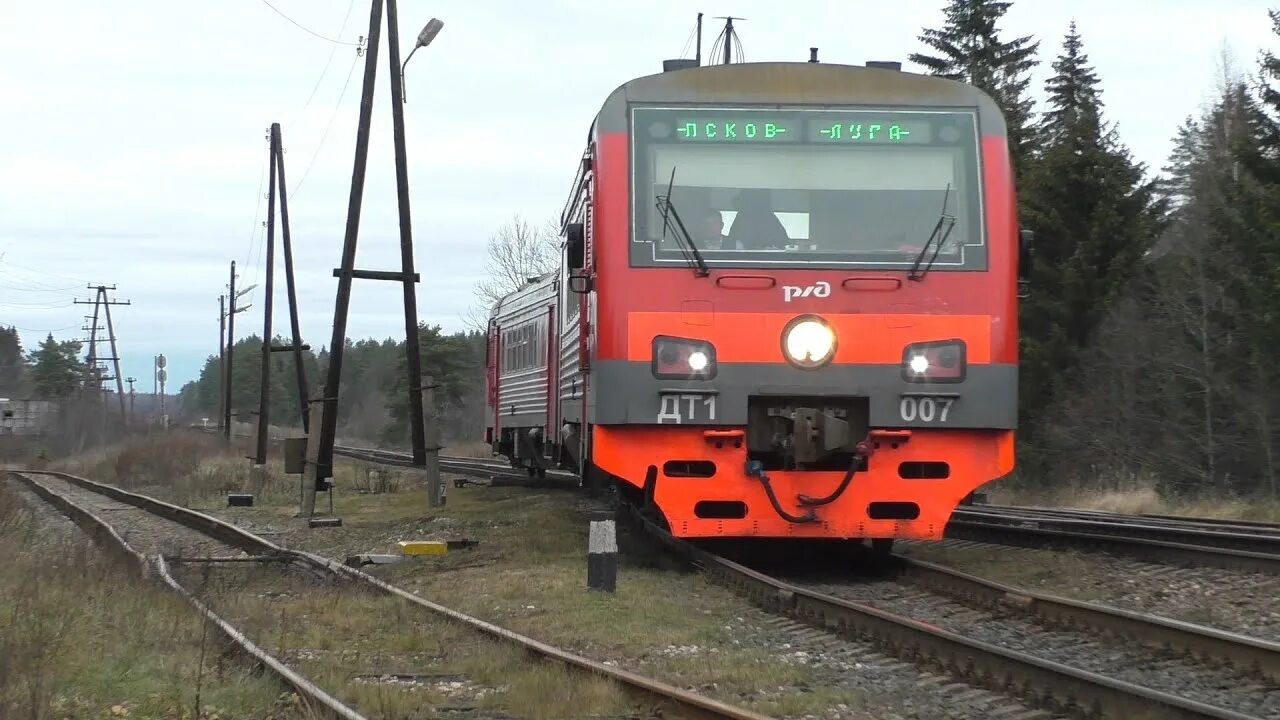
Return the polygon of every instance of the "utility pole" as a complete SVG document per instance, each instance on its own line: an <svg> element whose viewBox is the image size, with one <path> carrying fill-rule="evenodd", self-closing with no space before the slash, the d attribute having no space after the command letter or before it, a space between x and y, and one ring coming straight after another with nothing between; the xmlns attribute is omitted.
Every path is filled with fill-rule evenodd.
<svg viewBox="0 0 1280 720"><path fill-rule="evenodd" d="M294 353L296 378L301 419L304 433L310 429L308 406L310 400L303 353L310 349L309 345L303 345L301 338L300 327L288 210L284 163L284 154L279 123L274 123L272 127L275 135L276 158L280 187L280 209L283 247L288 301L290 310L291 330L292 335L291 346Z"/></svg>
<svg viewBox="0 0 1280 720"><path fill-rule="evenodd" d="M234 260L230 262L229 307L227 315L227 332L224 371L223 405L224 419L224 438L230 443L232 432L232 401L233 358L234 336L234 315L249 310L250 304L242 308L237 307L237 299L251 290L253 286L244 289L237 293L236 288L236 264Z"/></svg>
<svg viewBox="0 0 1280 720"><path fill-rule="evenodd" d="M127 423L128 419L123 388L123 379L120 367L120 360L110 307L121 305L131 305L131 301L123 301L111 300L108 295L108 290L115 290L116 286L96 285L89 284L88 289L97 290L93 300L74 300L75 304L93 304L94 308L90 330L90 347L87 373L92 376L91 384L95 393L101 391L101 380L116 380L116 391L118 396L122 423ZM105 312L111 354L110 358L103 358L97 355L97 326L99 307ZM114 373L112 377L102 378L97 367L97 362L108 359L113 362Z"/></svg>
<svg viewBox="0 0 1280 720"><path fill-rule="evenodd" d="M317 446L315 465L308 464L309 478L317 489L330 490L341 370L352 281L357 278L401 282L403 287L409 402L408 406L414 465L423 467L426 462L422 397L422 381L415 288L420 276L414 272L403 111L403 71L401 67L396 0L372 0L370 15L367 51L348 211L341 265L333 274L339 279L320 427L313 439ZM387 8L387 30L401 253L401 271L356 270L354 265L368 154L371 119L384 1ZM415 50L430 43L443 24L433 18L419 35ZM303 515L310 516L315 509L313 496L309 508L304 498Z"/></svg>
<svg viewBox="0 0 1280 720"><path fill-rule="evenodd" d="M254 460L257 465L265 465L268 445L271 353L276 352L293 352L294 356L299 396L301 421L305 430L308 426L307 410L308 394L302 353L310 347L301 343L292 260L292 251L287 209L287 194L285 185L281 131L279 123L272 123L269 132L269 158L270 174L268 200L263 340L261 353L260 387L256 449ZM276 203L278 191L288 296L291 319L292 341L290 345L277 345L273 343L272 323L274 284L274 247Z"/></svg>
<svg viewBox="0 0 1280 720"><path fill-rule="evenodd" d="M226 295L219 295L219 339L218 390L218 402L217 423L219 431L223 431L224 423L224 408L225 388L227 380L226 371L226 359L225 332L227 315L225 305Z"/></svg>
<svg viewBox="0 0 1280 720"><path fill-rule="evenodd" d="M267 218L265 295L263 309L264 320L261 351L259 406L257 416L256 450L254 456L255 466L265 466L268 442L269 418L270 361L272 338L271 328L273 301L274 247L275 209L277 170L275 160L278 124L273 124L270 132L268 209Z"/></svg>
<svg viewBox="0 0 1280 720"><path fill-rule="evenodd" d="M425 465L428 490L429 507L437 507L442 505L442 486L440 473L438 452L440 448L439 437L439 428L435 403L435 390L437 386L433 377L429 375L424 378L424 434L427 445L427 461Z"/></svg>

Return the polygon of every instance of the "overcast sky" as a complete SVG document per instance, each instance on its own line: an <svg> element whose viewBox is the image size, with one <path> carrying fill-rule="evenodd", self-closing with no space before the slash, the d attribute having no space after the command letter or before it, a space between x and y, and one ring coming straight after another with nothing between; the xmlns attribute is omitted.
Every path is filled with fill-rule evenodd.
<svg viewBox="0 0 1280 720"><path fill-rule="evenodd" d="M368 32L368 0L269 0L292 23L261 0L30 3L0 0L0 93L4 109L0 151L0 324L18 326L28 349L51 330L58 339L80 338L88 283L117 284L117 297L133 301L113 314L126 374L140 377L139 390L151 391L151 357L162 352L170 358L170 392L195 377L206 356L217 351L217 296L225 291L229 260L237 260L244 285L260 281L262 261L267 126L282 123L303 335L316 348L328 343L348 196L363 62L351 44ZM746 61L805 60L814 45L823 61L907 60L923 27L940 25L943 0L915 0L880 4L832 0L676 2L457 0L399 0L402 43L407 53L421 25L434 14L446 23L433 45L417 53L408 68L406 119L420 318L459 330L482 271L485 238L516 212L538 222L559 213L590 123L609 91L629 79L659 71L662 59L681 55L699 10L706 12L705 49L718 32L717 15L734 14ZM1176 126L1211 97L1224 44L1244 70L1253 73L1260 48L1274 47L1264 0L1017 0L1002 25L1006 37L1031 35L1040 40L1042 64L1034 75L1037 95L1070 20L1075 18L1103 85L1107 114L1138 158L1156 169L1163 165ZM399 269L386 47L384 32L357 267ZM348 329L349 337L403 336L399 285L356 280ZM237 325L237 337L261 330L261 287ZM289 328L280 261L275 330Z"/></svg>

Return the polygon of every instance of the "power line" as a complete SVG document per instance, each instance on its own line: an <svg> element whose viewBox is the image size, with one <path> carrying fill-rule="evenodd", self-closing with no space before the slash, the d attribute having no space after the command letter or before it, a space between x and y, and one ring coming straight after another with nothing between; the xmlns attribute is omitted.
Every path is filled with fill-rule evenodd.
<svg viewBox="0 0 1280 720"><path fill-rule="evenodd" d="M313 100L315 95L324 79L338 47L335 43L331 48L323 68L302 109L293 120L285 124L284 129L291 129L298 118L303 116ZM352 10L354 6L354 0L349 0L349 4L340 28L337 35L341 37L347 25Z"/></svg>
<svg viewBox="0 0 1280 720"><path fill-rule="evenodd" d="M63 279L64 280L71 280L77 282L77 287L87 282L85 279L67 275L40 270L20 265L9 260L4 260L3 264L17 269L24 270L30 273Z"/></svg>
<svg viewBox="0 0 1280 720"><path fill-rule="evenodd" d="M282 17L297 27L318 38L336 44L360 47L362 43L353 43L330 38L320 34L302 25L294 20L271 4L268 0L262 0L262 2Z"/></svg>
<svg viewBox="0 0 1280 720"><path fill-rule="evenodd" d="M77 288L80 286L66 286L58 288L46 287L23 287L7 284L0 284L0 289L18 292L49 293L60 293L69 291Z"/></svg>
<svg viewBox="0 0 1280 720"><path fill-rule="evenodd" d="M260 175L260 181L257 192L257 198L255 208L254 218L245 258L245 265L249 266L251 263L260 226L259 219L261 208L261 202L264 196L262 191L265 180L266 172L268 168L268 163L264 161L262 167L262 172Z"/></svg>
<svg viewBox="0 0 1280 720"><path fill-rule="evenodd" d="M0 307L16 308L26 310L48 310L69 307L74 303L67 301L60 303L56 303L40 302L36 303L6 302L0 303Z"/></svg>
<svg viewBox="0 0 1280 720"><path fill-rule="evenodd" d="M26 333L47 333L51 334L57 332L61 332L81 327L79 322L75 324L59 328L47 329L41 329L31 328L14 325L7 325L7 326ZM5 327L4 323L0 323L0 327Z"/></svg>
<svg viewBox="0 0 1280 720"><path fill-rule="evenodd" d="M291 192L292 197L296 200L300 189L307 178L326 140L348 88L355 67L359 59L358 55L353 59L338 99L334 106L321 138L300 179Z"/></svg>

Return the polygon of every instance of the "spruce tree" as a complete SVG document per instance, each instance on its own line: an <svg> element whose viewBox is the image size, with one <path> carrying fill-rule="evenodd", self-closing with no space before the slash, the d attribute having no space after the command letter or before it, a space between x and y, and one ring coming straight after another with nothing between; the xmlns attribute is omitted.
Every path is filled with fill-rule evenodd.
<svg viewBox="0 0 1280 720"><path fill-rule="evenodd" d="M938 54L912 53L909 59L925 68L931 74L969 83L989 94L998 104L1005 116L1015 172L1021 173L1034 148L1036 131L1032 125L1033 103L1028 93L1029 71L1038 63L1034 57L1039 45L1029 35L1002 43L997 24L1013 3L994 0L950 0L944 11L945 23L941 29L925 29L918 38Z"/></svg>
<svg viewBox="0 0 1280 720"><path fill-rule="evenodd" d="M1037 230L1037 249L1032 278L1033 295L1022 306L1022 328L1024 352L1023 391L1024 409L1030 414L1045 406L1053 393L1052 383L1062 381L1064 371L1070 369L1078 352L1085 347L1112 300L1124 285L1151 244L1158 218L1152 184L1144 179L1143 167L1134 161L1114 130L1103 123L1100 80L1089 64L1074 22L1064 40L1062 53L1054 64L1055 75L1046 82L1048 105L1039 128L1046 141L1044 149L1022 186L1025 202L1022 223Z"/></svg>
<svg viewBox="0 0 1280 720"><path fill-rule="evenodd" d="M1074 128L1083 128L1093 131L1099 124L1099 111L1102 105L1098 88L1099 78L1088 64L1088 58L1083 49L1083 43L1073 19L1063 43L1063 52L1051 66L1056 74L1047 81L1045 86L1049 108L1044 114L1044 138L1050 142L1059 142Z"/></svg>

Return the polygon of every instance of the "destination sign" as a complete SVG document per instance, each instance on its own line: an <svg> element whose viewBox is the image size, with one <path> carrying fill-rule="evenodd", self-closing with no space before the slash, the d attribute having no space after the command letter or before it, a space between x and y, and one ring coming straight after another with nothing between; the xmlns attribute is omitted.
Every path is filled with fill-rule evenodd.
<svg viewBox="0 0 1280 720"><path fill-rule="evenodd" d="M953 145L973 143L973 120L971 114L958 112L913 112L889 110L835 110L830 108L814 111L780 110L734 110L726 108L708 108L658 109L638 109L635 116L640 136L651 142L664 142L708 144L903 145Z"/></svg>
<svg viewBox="0 0 1280 720"><path fill-rule="evenodd" d="M869 118L850 123L847 118L833 118L828 116L820 119L816 118L809 121L808 141L815 142L854 144L927 144L932 142L932 124L926 121L895 122L891 119L879 119Z"/></svg>
<svg viewBox="0 0 1280 720"><path fill-rule="evenodd" d="M759 142L782 141L798 142L803 140L800 123L790 119L780 119L765 121L748 117L737 118L700 118L696 119L678 118L675 123L676 137L683 141L719 142L725 143L742 142Z"/></svg>

